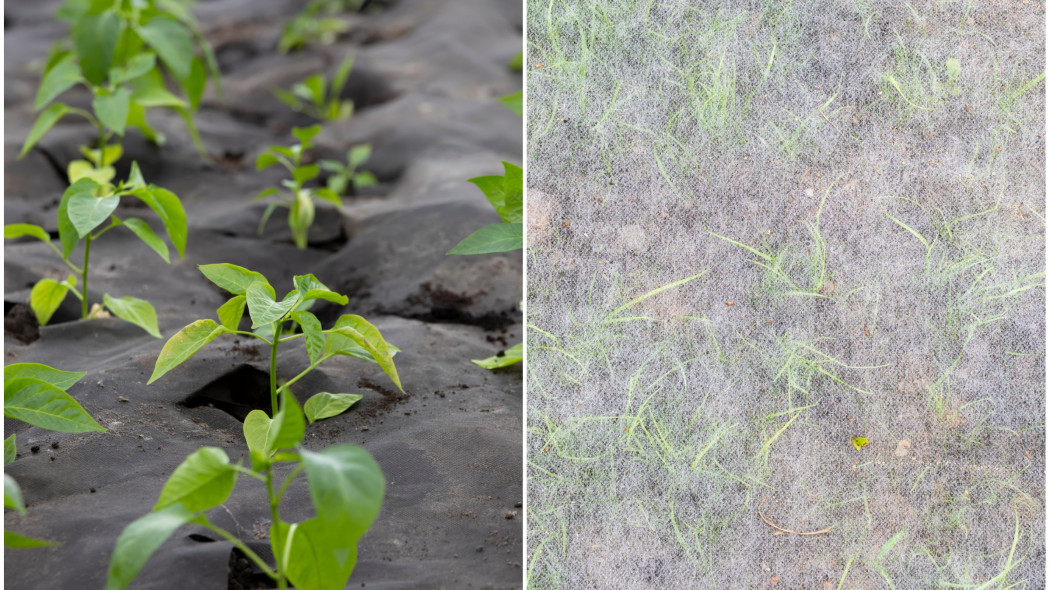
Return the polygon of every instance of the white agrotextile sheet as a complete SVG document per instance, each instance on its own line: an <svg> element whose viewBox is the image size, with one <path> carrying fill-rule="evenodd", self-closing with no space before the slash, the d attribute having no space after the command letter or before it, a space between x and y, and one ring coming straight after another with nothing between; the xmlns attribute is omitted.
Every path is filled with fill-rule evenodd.
<svg viewBox="0 0 1050 590"><path fill-rule="evenodd" d="M528 62L528 588L544 588L1035 589L1044 588L1045 412L1044 7L1036 2L852 1L528 1Z"/></svg>

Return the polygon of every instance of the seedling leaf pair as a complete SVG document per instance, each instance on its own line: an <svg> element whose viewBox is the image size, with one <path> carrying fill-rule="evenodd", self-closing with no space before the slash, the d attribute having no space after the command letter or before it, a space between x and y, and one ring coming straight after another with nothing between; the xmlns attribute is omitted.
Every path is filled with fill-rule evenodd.
<svg viewBox="0 0 1050 590"><path fill-rule="evenodd" d="M347 297L332 291L312 274L293 277L294 289L279 301L274 289L263 275L245 268L226 263L199 266L201 272L214 283L235 296L217 309L218 322L210 319L202 319L189 324L169 339L161 351L149 382L153 382L194 355L202 347L223 334L242 333L237 330L246 306L254 329L269 328L269 335L265 337L257 333L246 333L266 341L275 352L278 343L298 336L282 337L279 327L288 322L294 322L301 329L312 368L335 355L351 356L377 363L400 389L401 384L392 358L399 350L386 342L379 330L360 315L342 315L331 329L323 330L317 317L302 308L318 299L345 305L349 302ZM275 407L278 391L271 391Z"/></svg>
<svg viewBox="0 0 1050 590"><path fill-rule="evenodd" d="M46 325L70 291L81 301L81 317L89 318L89 307L87 288L90 262L89 258L91 242L115 227L125 227L166 262L170 262L168 246L146 221L134 217L121 219L114 214L122 197L133 195L157 213L171 242L180 256L184 256L187 238L186 215L177 196L163 188L145 184L137 164L133 163L129 180L115 185L99 181L94 173L79 178L64 191L57 210L57 220L60 248L54 245L49 234L40 226L22 223L4 226L5 240L29 236L38 239L51 246L74 273L61 282L51 278L41 279L32 289L29 302L40 325ZM143 329L152 336L159 338L160 334L155 310L147 301L130 296L114 297L104 293L103 305L116 316ZM81 149L90 162L81 160L94 172L103 171L120 156L120 146L109 146L100 150ZM84 244L84 263L80 267L70 261L70 256L82 240ZM78 291L77 274L81 278Z"/></svg>
<svg viewBox="0 0 1050 590"><path fill-rule="evenodd" d="M502 219L502 223L491 224L476 231L463 240L446 254L451 255L473 255L513 251L523 248L523 169L504 160L503 164L505 172L504 176L488 176L478 177L468 180L479 188ZM471 362L488 369L494 369L509 366L523 360L524 346L519 344L496 356Z"/></svg>
<svg viewBox="0 0 1050 590"><path fill-rule="evenodd" d="M504 160L505 176L487 176L470 179L483 193L504 222L492 224L474 232L446 254L453 255L471 255L512 251L523 248L523 169Z"/></svg>
<svg viewBox="0 0 1050 590"><path fill-rule="evenodd" d="M253 411L245 421L244 430L256 477L267 482L268 498L272 514L279 514L278 506L285 489L301 471L305 471L316 516L302 523L289 523L279 519L272 522L270 540L277 567L272 569L236 537L210 523L204 513L226 501L232 493L239 473L251 473L231 463L223 449L205 446L186 458L168 479L152 512L128 525L119 537L111 560L107 581L107 590L121 590L131 582L155 551L182 525L193 522L210 528L232 542L283 588L286 581L303 590L343 588L356 565L357 544L377 517L385 494L385 480L377 463L364 449L351 445L339 445L316 453L298 447L306 431L303 414L292 394L284 392L280 411L271 419L259 410ZM301 463L288 476L276 495L270 483L273 476L271 469L275 461ZM278 453L283 449L292 449L298 452Z"/></svg>
<svg viewBox="0 0 1050 590"><path fill-rule="evenodd" d="M304 187L304 184L316 178L320 173L320 166L316 164L302 164L303 152L314 145L313 139L322 130L318 124L307 128L292 128L293 135L301 142L291 147L270 146L267 151L259 155L256 161L256 170L262 170L277 164L284 166L292 175L292 179L281 181L287 192L271 187L259 193L254 200L275 196L277 200L270 202L264 212L258 230L261 235L269 218L277 207L289 208L288 221L296 246L301 249L305 249L308 243L308 233L315 217L315 199L320 198L340 208L342 204L338 194L329 187Z"/></svg>
<svg viewBox="0 0 1050 590"><path fill-rule="evenodd" d="M124 3L67 1L55 15L71 23L71 43L59 42L53 48L34 101L34 110L43 110L32 128L19 157L24 156L65 114L78 114L100 128L99 144L104 145L113 136L124 136L127 127L138 127L147 138L159 142L164 138L150 126L145 117L145 109L159 106L172 107L182 115L202 157L207 158L189 109L197 110L209 77L221 96L217 64L213 51L200 34L192 14L178 3L161 0L141 0L127 7ZM53 102L78 83L86 86L94 96L91 112ZM161 62L189 100L184 100L169 92ZM79 164L70 168L70 181L74 182L89 172ZM104 174L92 176L100 182L110 181Z"/></svg>
<svg viewBox="0 0 1050 590"><path fill-rule="evenodd" d="M61 371L41 364L31 363L15 363L4 368L4 415L47 430L72 433L98 431L106 431L65 391L87 373Z"/></svg>
<svg viewBox="0 0 1050 590"><path fill-rule="evenodd" d="M87 374L83 372L72 372L55 369L46 365L34 363L16 363L4 367L4 417L20 420L36 427L55 431L73 433L106 431L65 391ZM25 515L26 509L20 488L14 478L4 473L4 506ZM48 542L27 537L5 530L4 543L7 548L28 548L52 545ZM4 466L16 459L16 437L13 433L4 442Z"/></svg>
<svg viewBox="0 0 1050 590"><path fill-rule="evenodd" d="M324 121L336 121L348 119L353 114L354 108L353 101L341 99L342 92L353 66L354 59L352 55L346 55L329 84L323 74L315 74L292 86L291 91L275 88L274 93L279 99L295 111L305 113L316 119Z"/></svg>
<svg viewBox="0 0 1050 590"><path fill-rule="evenodd" d="M322 160L319 164L322 169L332 174L326 180L327 187L336 198L334 204L339 205L338 197L347 195L350 188L359 189L374 186L378 182L375 176L369 171L358 171L359 167L371 156L371 144L363 144L352 147L347 154L347 160L345 164L334 160Z"/></svg>

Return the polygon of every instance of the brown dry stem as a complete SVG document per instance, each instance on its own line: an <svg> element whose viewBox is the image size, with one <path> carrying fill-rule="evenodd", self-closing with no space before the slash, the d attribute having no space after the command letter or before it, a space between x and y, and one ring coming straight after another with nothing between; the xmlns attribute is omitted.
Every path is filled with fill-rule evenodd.
<svg viewBox="0 0 1050 590"><path fill-rule="evenodd" d="M802 532L792 530L781 527L772 522L769 518L764 515L761 510L762 506L768 501L768 498L763 498L757 510L759 517L768 525L776 530L774 535L785 534L792 534L802 536L811 536L823 534L830 532L834 527L829 527L818 531Z"/></svg>

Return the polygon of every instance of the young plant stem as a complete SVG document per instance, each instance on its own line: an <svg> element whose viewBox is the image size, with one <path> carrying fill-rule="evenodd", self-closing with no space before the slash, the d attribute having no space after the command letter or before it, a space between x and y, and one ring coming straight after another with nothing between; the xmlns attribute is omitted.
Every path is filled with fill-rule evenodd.
<svg viewBox="0 0 1050 590"><path fill-rule="evenodd" d="M275 416L278 410L277 385L277 379L276 366L278 346L280 341L279 334L279 323L272 323L272 334L270 368L270 382L271 404L272 410L271 417Z"/></svg>
<svg viewBox="0 0 1050 590"><path fill-rule="evenodd" d="M276 527L279 522L279 517L278 506L279 498L274 496L272 472L272 467L266 470L266 482L268 498L270 503L272 523ZM278 584L279 590L287 590L287 581L284 573L281 567L281 561L279 556L275 555L276 570L276 574L275 578ZM275 336L275 342L278 340Z"/></svg>
<svg viewBox="0 0 1050 590"><path fill-rule="evenodd" d="M213 524L204 517L200 521L195 521L229 541L262 570L266 575L279 582L283 579L283 576L279 577L278 574L271 570L264 560L253 551L239 539L225 530Z"/></svg>
<svg viewBox="0 0 1050 590"><path fill-rule="evenodd" d="M318 366L325 360L331 357L327 355L320 358L317 362L313 363L300 373L285 383L277 390L278 392L283 391L303 377Z"/></svg>
<svg viewBox="0 0 1050 590"><path fill-rule="evenodd" d="M82 303L82 316L85 320L89 315L88 300L88 265L92 236L89 232L85 239L84 263L83 265L81 275L81 290L83 295L81 303Z"/></svg>

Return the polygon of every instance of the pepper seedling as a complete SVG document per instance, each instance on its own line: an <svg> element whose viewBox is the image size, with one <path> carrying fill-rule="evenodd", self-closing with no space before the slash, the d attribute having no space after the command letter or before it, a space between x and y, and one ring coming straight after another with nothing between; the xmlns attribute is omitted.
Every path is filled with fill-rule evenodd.
<svg viewBox="0 0 1050 590"><path fill-rule="evenodd" d="M123 137L127 127L137 128L151 141L162 145L165 137L149 124L146 115L147 108L169 107L181 115L201 156L208 159L193 118L210 79L220 97L222 93L217 59L188 7L182 3L162 0L138 0L131 2L116 0L66 0L55 16L71 25L70 38L55 43L46 62L34 104L34 110L41 111L24 144L19 157L23 156L66 114L83 116L100 131L96 150L105 151L112 136ZM93 94L90 111L53 101L79 83ZM168 90L166 77L174 79L186 97L182 98ZM99 183L109 182L112 177L95 177ZM70 183L79 178L71 174Z"/></svg>
<svg viewBox="0 0 1050 590"><path fill-rule="evenodd" d="M161 351L149 383L153 383L216 338L227 333L259 338L270 346L271 415L255 409L245 419L243 429L253 468L231 463L223 449L205 446L188 457L169 477L152 512L128 525L119 537L109 567L107 590L122 590L134 579L152 553L181 526L194 522L231 542L284 590L291 582L298 590L326 590L345 587L356 563L357 544L379 513L385 492L385 480L377 463L364 448L341 444L316 453L301 447L307 422L340 414L362 396L321 392L305 402L305 414L288 388L327 359L343 355L376 362L400 390L402 386L392 359L398 349L386 342L377 328L358 315L343 315L330 330L322 330L320 321L304 307L317 299L346 305L348 298L330 290L312 274L293 277L294 289L278 302L274 289L262 274L228 263L200 265L201 272L213 283L235 295L217 310L218 322L207 318L192 323L170 338ZM240 474L265 483L271 512L270 543L276 563L272 567L234 535L208 521L205 512L227 501ZM316 517L297 524L281 520L278 505L293 479L305 470ZM278 388L277 356L280 343L302 336L311 365ZM290 462L296 465L275 492L273 466ZM270 338L238 329L246 307L254 330L268 325ZM282 337L281 324L295 321L302 333Z"/></svg>
<svg viewBox="0 0 1050 590"><path fill-rule="evenodd" d="M3 226L5 240L28 236L37 238L49 245L74 273L61 282L48 277L38 281L30 292L30 304L40 325L46 325L70 291L81 301L82 318L87 319L107 310L118 317L142 328L152 336L160 338L156 312L150 302L130 296L120 297L103 296L103 304L90 309L87 293L92 243L114 227L126 227L162 258L166 262L170 262L168 246L143 219L132 217L121 219L114 214L122 197L131 196L138 198L159 216L170 240L180 257L184 257L187 237L186 214L178 197L170 191L145 182L137 165L133 163L129 180L116 185L101 183L90 177L80 178L65 190L57 210L57 223L61 248L55 245L47 231L35 224L17 223ZM78 266L68 259L82 240L84 259L82 266ZM108 219L110 223L98 229Z"/></svg>
<svg viewBox="0 0 1050 590"><path fill-rule="evenodd" d="M327 187L337 195L346 196L351 187L356 190L375 185L378 181L370 171L358 171L359 166L371 156L371 145L363 144L351 148L347 153L347 160L345 164L334 160L322 160L319 164L322 169L331 173L326 182Z"/></svg>
<svg viewBox="0 0 1050 590"><path fill-rule="evenodd" d="M184 524L198 524L232 543L283 590L291 583L297 590L328 590L345 587L356 565L358 544L380 512L385 492L385 479L375 459L362 447L346 444L333 446L316 453L301 446L305 431L304 415L293 395L285 389L279 410L272 419L256 409L244 423L244 433L250 453L251 470L231 461L222 448L204 446L189 456L171 474L151 512L129 524L117 539L108 572L106 590L121 590L131 583L155 550ZM275 562L272 567L236 536L211 522L205 513L229 499L239 475L245 475L265 484L271 514L270 543ZM294 479L305 470L315 517L295 524L280 518L279 503ZM275 464L292 463L294 467L275 491Z"/></svg>
<svg viewBox="0 0 1050 590"><path fill-rule="evenodd" d="M301 142L290 147L278 146L269 146L266 152L259 155L256 162L257 170L262 170L279 163L292 174L292 179L285 179L281 183L287 191L283 192L273 187L265 189L256 196L255 201L277 194L278 200L269 203L263 214L258 230L261 234L269 218L277 207L289 208L288 222L296 246L300 249L305 249L308 242L308 231L313 222L315 214L314 198L320 198L341 208L342 203L338 194L326 187L315 187L305 188L303 184L319 176L320 170L318 164L302 164L303 152L314 145L313 138L322 130L318 124L307 128L293 128L292 133Z"/></svg>
<svg viewBox="0 0 1050 590"><path fill-rule="evenodd" d="M479 229L463 240L446 254L451 255L471 255L515 251L523 248L523 169L504 160L505 175L501 176L492 175L475 178L468 180L479 188L499 215L503 221ZM471 361L478 365L491 370L512 365L522 361L524 354L524 344L518 344L492 357Z"/></svg>
<svg viewBox="0 0 1050 590"><path fill-rule="evenodd" d="M72 372L55 369L46 365L34 363L15 363L4 367L4 417L21 421L42 429L68 433L101 432L105 431L67 391L73 385L85 376L85 372ZM4 506L24 516L26 508L20 487L14 478L4 473ZM52 545L50 542L32 538L4 530L4 546L12 548L30 548ZM16 459L16 434L12 434L4 440L4 466L9 464Z"/></svg>
<svg viewBox="0 0 1050 590"><path fill-rule="evenodd" d="M271 416L277 415L279 395L326 360L342 355L377 363L400 390L401 384L392 357L400 350L386 342L379 330L360 315L342 315L329 330L323 330L319 319L305 308L318 299L346 305L348 298L331 290L311 274L294 276L294 289L278 302L274 289L262 274L228 263L200 265L199 270L214 284L234 295L216 311L219 322L209 319L197 320L173 335L163 347L148 383L153 383L165 374L190 358L204 345L225 334L238 334L262 340L270 349L270 375ZM279 344L302 337L310 363L305 370L278 387L277 358ZM321 392L306 402L307 417L311 422L340 413L361 397L350 394ZM280 326L292 321L301 329L298 334L285 335ZM242 331L238 329L247 307L253 331ZM246 423L266 417L257 409L247 416Z"/></svg>
<svg viewBox="0 0 1050 590"><path fill-rule="evenodd" d="M341 121L351 117L354 110L354 102L342 99L341 95L352 69L354 60L352 55L348 55L341 63L329 85L323 73L312 75L300 82L293 85L290 92L276 87L273 91L277 98L297 112L304 113L316 119L324 121Z"/></svg>

